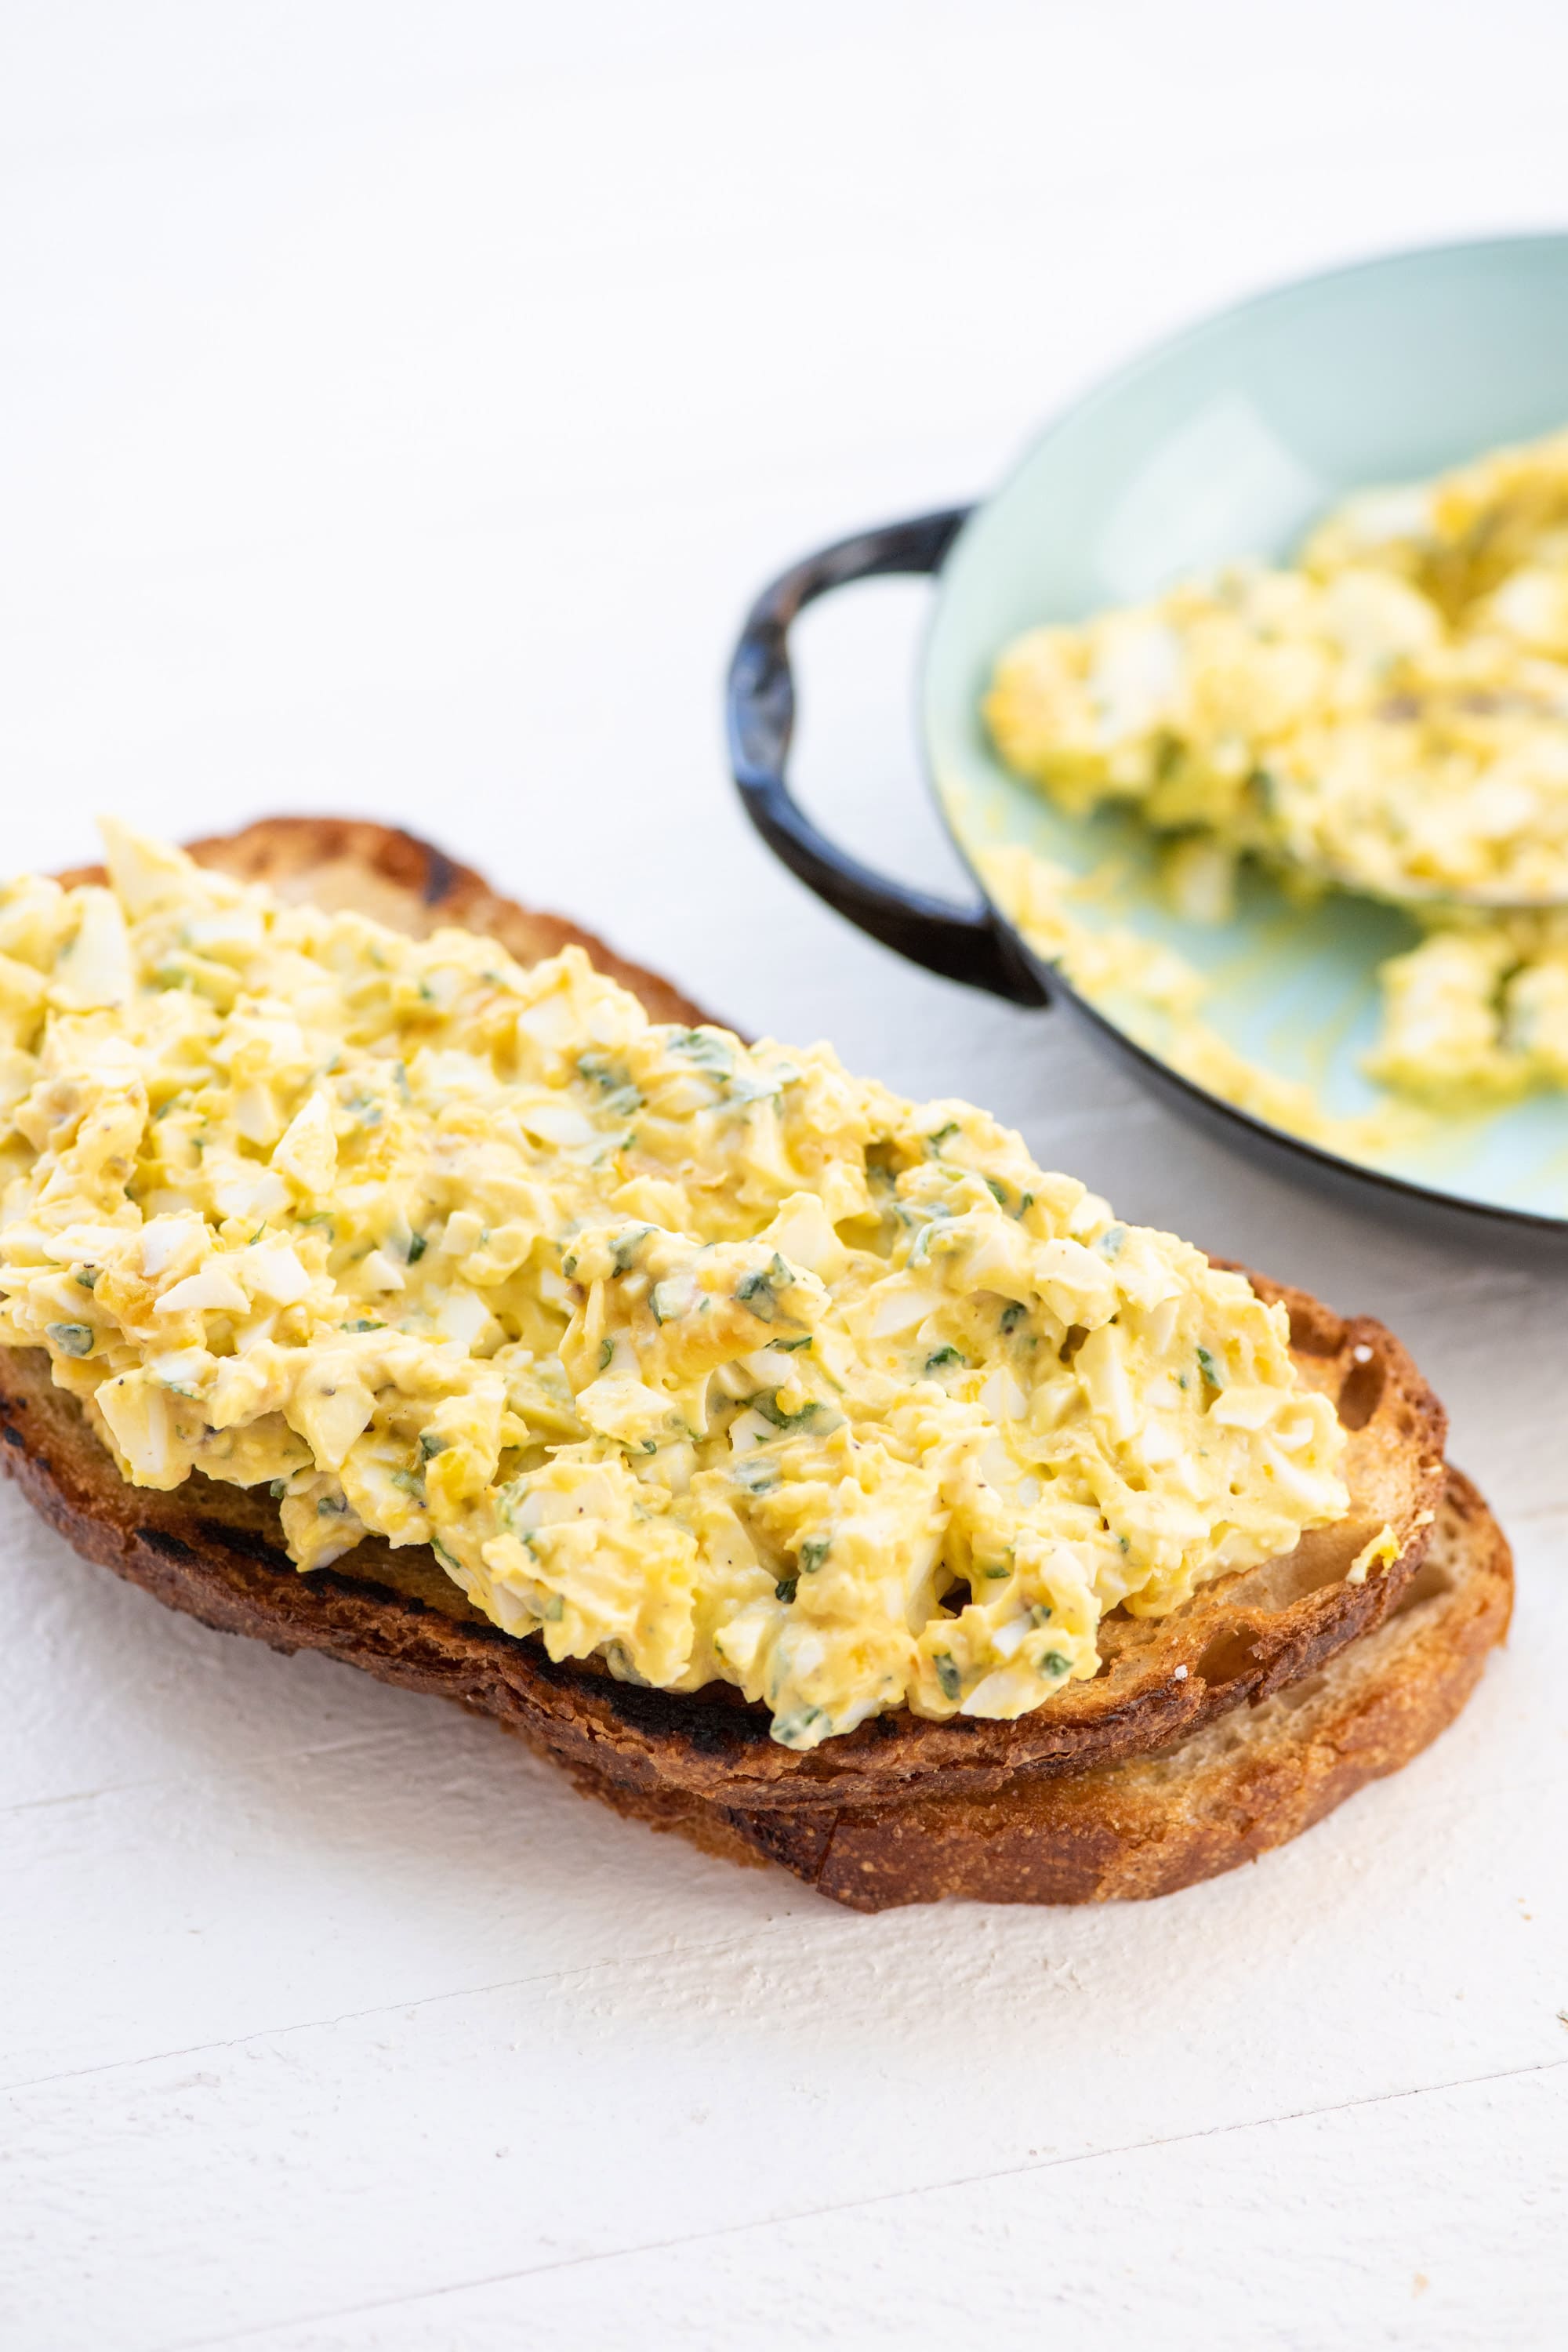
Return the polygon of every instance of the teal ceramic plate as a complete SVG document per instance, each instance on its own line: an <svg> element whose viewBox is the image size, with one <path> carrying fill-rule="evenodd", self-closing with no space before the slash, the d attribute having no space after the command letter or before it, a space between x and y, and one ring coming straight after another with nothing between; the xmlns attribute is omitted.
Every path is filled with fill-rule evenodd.
<svg viewBox="0 0 1568 2352"><path fill-rule="evenodd" d="M1318 514L1358 487L1421 478L1495 446L1568 425L1568 236L1538 236L1420 250L1330 273L1252 300L1167 341L1048 425L1007 481L983 505L872 531L800 563L759 599L731 669L730 717L735 777L754 821L795 872L864 928L933 968L1026 1002L1073 1002L1147 1074L1216 1118L1234 1138L1364 1184L1482 1217L1568 1228L1568 1095L1543 1095L1488 1117L1457 1120L1364 1162L1300 1140L1179 1077L1106 1009L1090 1007L1025 947L989 902L972 913L898 887L838 853L791 799L784 773L793 712L786 631L799 606L835 585L878 572L940 571L920 695L930 772L950 829L971 866L1000 845L1017 842L1082 875L1118 851L1127 880L1103 919L1175 948L1206 977L1204 1019L1224 1042L1270 1075L1310 1083L1329 1112L1353 1115L1384 1103L1358 1066L1376 1024L1375 965L1418 935L1402 912L1342 896L1301 909L1259 877L1223 928L1182 920L1155 889L1148 840L1134 823L1066 818L999 765L980 723L979 704L998 650L1025 628L1147 598L1183 575L1237 556L1287 558Z"/></svg>

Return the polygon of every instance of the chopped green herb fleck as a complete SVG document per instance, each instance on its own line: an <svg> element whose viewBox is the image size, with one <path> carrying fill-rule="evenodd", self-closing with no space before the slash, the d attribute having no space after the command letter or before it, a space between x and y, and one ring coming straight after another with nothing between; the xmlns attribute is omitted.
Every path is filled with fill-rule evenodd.
<svg viewBox="0 0 1568 2352"><path fill-rule="evenodd" d="M778 1600L786 1603L791 1603L795 1601L798 1580L797 1577L788 1577L779 1580L775 1586L775 1596Z"/></svg>
<svg viewBox="0 0 1568 2352"><path fill-rule="evenodd" d="M776 1742L786 1747L798 1747L805 1744L805 1735L812 1726L823 1717L825 1710L809 1704L790 1717L774 1720L770 1735Z"/></svg>
<svg viewBox="0 0 1568 2352"><path fill-rule="evenodd" d="M1011 1570L1006 1565L987 1567L981 1572L985 1580L1003 1580L1010 1576Z"/></svg>
<svg viewBox="0 0 1568 2352"><path fill-rule="evenodd" d="M799 1568L804 1572L811 1573L818 1570L829 1555L830 1538L808 1538L800 1545L798 1557Z"/></svg>
<svg viewBox="0 0 1568 2352"><path fill-rule="evenodd" d="M569 1278L576 1275L578 1261L574 1255L567 1255L563 1257L563 1272Z"/></svg>
<svg viewBox="0 0 1568 2352"><path fill-rule="evenodd" d="M792 1414L779 1405L776 1391L759 1391L746 1402L775 1427L784 1431L810 1428L822 1417L827 1409L816 1400L810 1400L796 1412Z"/></svg>
<svg viewBox="0 0 1568 2352"><path fill-rule="evenodd" d="M1012 1333L1025 1318L1026 1307L1023 1302L1014 1301L1005 1307L1000 1318L1000 1329L1005 1334Z"/></svg>
<svg viewBox="0 0 1568 2352"><path fill-rule="evenodd" d="M341 1327L344 1330L353 1332L363 1332L387 1328L384 1321L374 1318L363 1318L343 1323Z"/></svg>
<svg viewBox="0 0 1568 2352"><path fill-rule="evenodd" d="M762 1074L739 1073L730 1077L727 1083L727 1092L731 1104L743 1108L761 1102L776 1099L785 1081L782 1076Z"/></svg>
<svg viewBox="0 0 1568 2352"><path fill-rule="evenodd" d="M1030 1623L1037 1628L1043 1625L1050 1621L1054 1613L1050 1604L1037 1603L1032 1606L1030 1612Z"/></svg>
<svg viewBox="0 0 1568 2352"><path fill-rule="evenodd" d="M405 1261L410 1265L416 1264L425 1255L428 1245L427 1239L424 1234L416 1233L412 1234L407 1246Z"/></svg>
<svg viewBox="0 0 1568 2352"><path fill-rule="evenodd" d="M1070 1661L1058 1651L1052 1650L1045 1653L1040 1661L1040 1673L1059 1679L1070 1671Z"/></svg>
<svg viewBox="0 0 1568 2352"><path fill-rule="evenodd" d="M742 1279L734 1294L737 1303L743 1305L750 1313L764 1322L773 1321L776 1311L776 1302L769 1273L755 1270Z"/></svg>
<svg viewBox="0 0 1568 2352"><path fill-rule="evenodd" d="M624 1115L641 1107L644 1098L637 1087L631 1082L625 1067L615 1063L605 1054L586 1052L578 1056L576 1066L578 1072L586 1081L598 1087L605 1097L604 1108L616 1114Z"/></svg>
<svg viewBox="0 0 1568 2352"><path fill-rule="evenodd" d="M273 1479L269 1484L269 1494L273 1499L281 1499L287 1493L290 1479L286 1475Z"/></svg>
<svg viewBox="0 0 1568 2352"><path fill-rule="evenodd" d="M95 1265L88 1265L76 1270L73 1278L78 1286L90 1292L95 1287L100 1276L100 1269Z"/></svg>
<svg viewBox="0 0 1568 2352"><path fill-rule="evenodd" d="M1118 1223L1110 1226L1100 1236L1097 1245L1100 1253L1108 1258L1115 1258L1121 1255L1126 1237L1126 1227Z"/></svg>
<svg viewBox="0 0 1568 2352"><path fill-rule="evenodd" d="M1006 1208L1008 1197L1005 1185L996 1179L987 1176L984 1180L988 1189L1000 1206Z"/></svg>
<svg viewBox="0 0 1568 2352"><path fill-rule="evenodd" d="M1216 1390L1224 1387L1223 1374L1214 1357L1207 1349L1200 1345L1195 1350L1204 1382Z"/></svg>
<svg viewBox="0 0 1568 2352"><path fill-rule="evenodd" d="M733 1465L731 1475L738 1485L753 1496L773 1491L778 1484L777 1468L765 1459L743 1461Z"/></svg>
<svg viewBox="0 0 1568 2352"><path fill-rule="evenodd" d="M950 1120L938 1129L925 1138L926 1143L933 1150L943 1143L946 1139L959 1131L959 1121Z"/></svg>
<svg viewBox="0 0 1568 2352"><path fill-rule="evenodd" d="M812 1349L813 1342L812 1335L808 1334L801 1337L773 1339L767 1344L777 1352L790 1352Z"/></svg>
<svg viewBox="0 0 1568 2352"><path fill-rule="evenodd" d="M437 1538L433 1535L430 1539L432 1549L440 1563L450 1572L458 1573L459 1564Z"/></svg>
<svg viewBox="0 0 1568 2352"><path fill-rule="evenodd" d="M71 1322L57 1322L47 1325L47 1335L63 1353L73 1358L84 1358L92 1352L94 1342L94 1329L89 1324Z"/></svg>
<svg viewBox="0 0 1568 2352"><path fill-rule="evenodd" d="M668 1043L668 1050L703 1070L726 1076L733 1069L733 1051L730 1043L721 1033L710 1030L689 1029L672 1033Z"/></svg>
<svg viewBox="0 0 1568 2352"><path fill-rule="evenodd" d="M643 1223L619 1234L612 1244L611 1255L615 1273L618 1275L626 1272L635 1261L643 1243L655 1229Z"/></svg>
<svg viewBox="0 0 1568 2352"><path fill-rule="evenodd" d="M427 1460L449 1448L450 1441L444 1436L433 1432L422 1433L418 1442L422 1457Z"/></svg>
<svg viewBox="0 0 1568 2352"><path fill-rule="evenodd" d="M599 1359L599 1369L602 1370L607 1368L613 1360L615 1352L614 1339L607 1336L602 1339Z"/></svg>
<svg viewBox="0 0 1568 2352"><path fill-rule="evenodd" d="M961 1677L957 1665L948 1654L938 1654L933 1660L938 1683L943 1696L950 1700L957 1699L961 1690Z"/></svg>
<svg viewBox="0 0 1568 2352"><path fill-rule="evenodd" d="M963 1366L968 1360L958 1349L952 1345L945 1345L931 1353L926 1360L924 1369L928 1374L953 1366Z"/></svg>

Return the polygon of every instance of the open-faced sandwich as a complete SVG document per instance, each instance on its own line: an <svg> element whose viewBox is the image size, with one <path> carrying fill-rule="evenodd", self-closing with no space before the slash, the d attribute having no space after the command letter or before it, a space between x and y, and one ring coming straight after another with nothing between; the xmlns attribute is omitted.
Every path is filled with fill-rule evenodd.
<svg viewBox="0 0 1568 2352"><path fill-rule="evenodd" d="M863 1909L946 1895L1062 1902L1168 1892L1278 1844L1425 1745L1461 1707L1510 1612L1508 1549L1474 1489L1445 1465L1443 1412L1392 1336L1133 1225L964 1102L915 1105L847 1074L828 1049L747 1044L562 921L523 912L425 844L365 823L278 819L184 854L109 826L106 871L0 888L0 1453L31 1499L79 1550L212 1624L329 1654L492 1714L613 1805L741 1859L767 1859Z"/></svg>

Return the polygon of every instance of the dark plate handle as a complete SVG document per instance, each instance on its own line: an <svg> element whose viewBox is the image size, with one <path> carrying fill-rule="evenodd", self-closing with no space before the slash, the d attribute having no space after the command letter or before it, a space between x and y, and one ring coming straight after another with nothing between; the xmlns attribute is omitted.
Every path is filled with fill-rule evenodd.
<svg viewBox="0 0 1568 2352"><path fill-rule="evenodd" d="M821 832L794 799L785 773L796 708L787 633L805 605L839 586L880 574L929 574L938 570L969 509L960 507L894 523L837 542L800 561L764 590L751 611L731 661L727 689L728 731L733 776L750 819L783 863L823 900L874 938L932 971L1031 1007L1050 1000L1042 980L984 901L971 910L879 875L841 850Z"/></svg>

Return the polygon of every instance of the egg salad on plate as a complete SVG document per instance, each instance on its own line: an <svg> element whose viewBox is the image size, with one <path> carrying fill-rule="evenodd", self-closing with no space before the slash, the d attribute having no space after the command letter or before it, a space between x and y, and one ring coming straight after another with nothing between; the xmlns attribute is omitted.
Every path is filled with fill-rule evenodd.
<svg viewBox="0 0 1568 2352"><path fill-rule="evenodd" d="M0 889L0 1344L43 1349L130 1482L169 1489L193 1474L272 1491L298 1567L323 1568L369 1534L423 1546L497 1626L626 1678L680 1692L722 1680L769 1708L776 1740L805 1749L883 1709L1013 1718L1096 1671L1102 1613L1169 1612L1206 1578L1261 1562L1348 1508L1333 1405L1297 1380L1283 1311L1172 1236L1123 1223L1077 1181L1037 1168L1019 1138L962 1101L916 1105L847 1073L827 1046L747 1045L721 1028L660 1025L574 948L526 970L489 940L452 929L416 940L359 915L289 905L117 825L107 825L108 887L26 877Z"/></svg>
<svg viewBox="0 0 1568 2352"><path fill-rule="evenodd" d="M1173 901L1194 920L1226 920L1238 859L1258 857L1295 888L1335 887L1410 906L1428 936L1382 968L1383 1033L1365 1066L1384 1087L1447 1108L1478 1108L1568 1082L1568 433L1494 453L1430 482L1352 497L1313 532L1292 569L1241 563L1138 607L1027 633L1002 653L984 708L999 755L1070 814L1128 803L1172 842L1166 875Z"/></svg>

